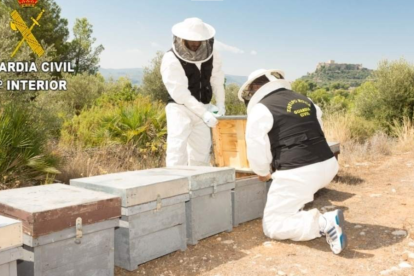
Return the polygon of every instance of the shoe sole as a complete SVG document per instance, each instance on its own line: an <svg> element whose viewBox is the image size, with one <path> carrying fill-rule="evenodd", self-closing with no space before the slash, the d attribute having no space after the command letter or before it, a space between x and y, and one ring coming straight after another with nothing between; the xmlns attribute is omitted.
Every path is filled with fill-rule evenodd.
<svg viewBox="0 0 414 276"><path fill-rule="evenodd" d="M342 232L340 237L341 247L341 251L347 247L347 237L343 230L344 230L345 221L344 218L343 212L342 210L338 210L336 218L336 222L341 228Z"/></svg>

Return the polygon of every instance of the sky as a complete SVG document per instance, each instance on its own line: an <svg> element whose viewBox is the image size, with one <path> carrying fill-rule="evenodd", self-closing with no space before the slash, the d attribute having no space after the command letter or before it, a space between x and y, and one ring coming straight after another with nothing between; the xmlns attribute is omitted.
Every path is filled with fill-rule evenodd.
<svg viewBox="0 0 414 276"><path fill-rule="evenodd" d="M338 63L357 63L374 70L382 59L396 60L402 57L414 63L414 1L410 0L250 0L125 0L121 1L97 0L55 0L62 8L61 16L68 19L71 31L76 18L86 17L92 25L97 42L105 47L100 63L102 68L141 68L149 65L157 51L167 51L171 48L172 36L171 29L173 25L190 17L197 17L216 28L216 49L220 52L223 62L223 69L226 74L246 76L256 69L280 69L285 71L287 79L293 80L315 70L317 63L333 60Z"/></svg>

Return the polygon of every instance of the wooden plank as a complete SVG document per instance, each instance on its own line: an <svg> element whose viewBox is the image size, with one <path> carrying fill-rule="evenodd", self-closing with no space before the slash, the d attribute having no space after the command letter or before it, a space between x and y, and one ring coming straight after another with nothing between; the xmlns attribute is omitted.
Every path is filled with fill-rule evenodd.
<svg viewBox="0 0 414 276"><path fill-rule="evenodd" d="M238 152L223 152L223 157L225 166L235 168L242 168L243 166L241 162L242 161Z"/></svg>
<svg viewBox="0 0 414 276"><path fill-rule="evenodd" d="M239 156L241 160L241 167L244 168L248 168L249 166L249 164L247 158L247 151L245 137L246 121L242 120L238 120L237 127L238 147Z"/></svg>
<svg viewBox="0 0 414 276"><path fill-rule="evenodd" d="M221 134L221 136L222 148L221 146L222 151L231 152L238 152L238 147L239 139L237 134L232 134L234 133L229 134L227 133L223 133L225 134Z"/></svg>
<svg viewBox="0 0 414 276"><path fill-rule="evenodd" d="M237 121L229 120L221 120L217 126L215 127L218 128L220 134L229 133L237 133L236 129L236 125Z"/></svg>
<svg viewBox="0 0 414 276"><path fill-rule="evenodd" d="M0 192L0 214L9 217L21 220L23 225L23 232L28 235L33 237L37 237L45 235L69 228L74 226L77 218L81 217L84 225L87 225L119 217L121 216L121 201L119 197L99 192L85 190L80 188L59 184L48 185L8 190Z"/></svg>
<svg viewBox="0 0 414 276"><path fill-rule="evenodd" d="M212 128L212 134L213 142L212 140L213 148L213 165L217 167L222 167L224 166L224 162L222 153L223 151L222 146L222 142L221 135L219 127L214 127L216 128Z"/></svg>

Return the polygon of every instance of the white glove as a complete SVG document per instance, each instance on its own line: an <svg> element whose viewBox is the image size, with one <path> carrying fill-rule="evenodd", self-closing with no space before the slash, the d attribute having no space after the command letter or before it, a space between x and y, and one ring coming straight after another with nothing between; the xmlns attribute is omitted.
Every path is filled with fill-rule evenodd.
<svg viewBox="0 0 414 276"><path fill-rule="evenodd" d="M217 103L218 112L216 113L216 117L220 117L225 115L226 112L225 105L224 103Z"/></svg>
<svg viewBox="0 0 414 276"><path fill-rule="evenodd" d="M217 125L218 121L212 113L208 111L206 111L203 116L203 118L202 118L205 123L211 128L215 127Z"/></svg>

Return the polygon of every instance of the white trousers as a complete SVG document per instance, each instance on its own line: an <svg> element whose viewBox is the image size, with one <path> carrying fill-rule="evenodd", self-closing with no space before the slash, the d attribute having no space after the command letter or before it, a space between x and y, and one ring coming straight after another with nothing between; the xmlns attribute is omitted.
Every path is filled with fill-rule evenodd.
<svg viewBox="0 0 414 276"><path fill-rule="evenodd" d="M169 103L166 107L167 129L167 142L166 165L167 167L180 165L201 166L210 166L211 134L211 130L203 121L203 120L188 109L183 105L173 103Z"/></svg>
<svg viewBox="0 0 414 276"><path fill-rule="evenodd" d="M321 236L320 233L319 218L322 214L316 209L305 211L301 210L305 204L313 201L315 192L327 186L333 179L337 173L339 168L337 160L334 157L326 161L294 169L277 171L272 176L273 180L267 197L267 201L263 218L263 230L265 235L270 238L281 240L289 239L295 241L307 241Z"/></svg>

